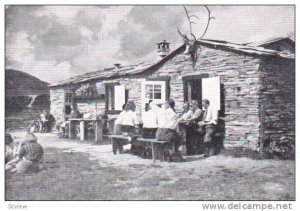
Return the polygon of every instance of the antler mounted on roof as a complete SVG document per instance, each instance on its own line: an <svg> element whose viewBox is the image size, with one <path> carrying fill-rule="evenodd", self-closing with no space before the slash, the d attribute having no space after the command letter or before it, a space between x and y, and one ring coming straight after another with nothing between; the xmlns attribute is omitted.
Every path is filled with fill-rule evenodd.
<svg viewBox="0 0 300 211"><path fill-rule="evenodd" d="M199 17L193 14L190 14L190 11L187 10L185 6L183 6L185 11L185 13L189 23L190 34L194 39L195 40L202 39L205 35L209 27L210 22L213 18L214 19L216 18L211 16L211 12L208 7L209 6L204 5L208 13L208 18L205 30L199 38L196 38L196 37L192 31L192 24L196 24L193 20L192 22L192 18L195 18L199 20ZM181 32L179 28L177 28L178 32L185 42L186 41L190 41L192 39L189 39L187 35L182 33Z"/></svg>
<svg viewBox="0 0 300 211"><path fill-rule="evenodd" d="M180 29L178 28L177 27L178 32L183 39L183 40L186 45L185 55L186 54L190 54L193 63L193 67L195 66L198 56L197 54L198 46L196 43L197 40L202 39L205 35L209 27L210 21L216 18L211 16L211 12L208 7L209 6L204 5L208 13L208 18L206 26L204 31L201 36L197 39L192 30L192 24L197 24L192 20L195 19L199 19L199 17L195 15L190 13L185 6L183 6L185 11L185 13L189 23L190 34L193 39L191 39L185 34L181 33Z"/></svg>

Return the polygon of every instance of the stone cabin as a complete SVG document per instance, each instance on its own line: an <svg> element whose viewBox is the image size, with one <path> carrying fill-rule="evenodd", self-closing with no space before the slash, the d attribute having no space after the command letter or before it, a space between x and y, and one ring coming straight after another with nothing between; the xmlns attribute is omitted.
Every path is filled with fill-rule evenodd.
<svg viewBox="0 0 300 211"><path fill-rule="evenodd" d="M128 100L133 100L137 106L137 113L141 115L150 99L160 105L168 98L174 99L176 103L176 110L182 113L182 106L185 101L209 99L213 107L219 110L220 118L224 123L224 146L241 146L256 149L258 145L258 141L271 134L278 134L295 137L295 58L293 53L268 49L258 46L240 45L222 41L206 40L200 40L196 43L198 47L198 59L194 65L189 54L185 54L185 44L169 53L168 42L164 49L159 48L158 52L162 58L154 64L140 64L128 66L117 64L113 67L73 77L55 84L50 85L51 112L57 120L65 120L71 112L71 104L76 103L81 113L92 110L98 113L106 113L111 118L115 117L121 110L123 104Z"/></svg>

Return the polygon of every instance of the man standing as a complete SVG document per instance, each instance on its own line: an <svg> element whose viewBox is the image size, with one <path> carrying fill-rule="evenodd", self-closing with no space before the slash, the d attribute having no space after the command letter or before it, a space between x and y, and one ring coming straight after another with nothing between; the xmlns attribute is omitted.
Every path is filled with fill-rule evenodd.
<svg viewBox="0 0 300 211"><path fill-rule="evenodd" d="M37 139L33 133L28 133L25 138L26 139L24 142L20 143L18 153L16 158L12 160L7 163L5 169L10 171L13 172L17 171L19 173L34 172L42 169L45 167L40 165L43 160L43 156L44 152L42 147L38 142L37 144Z"/></svg>
<svg viewBox="0 0 300 211"><path fill-rule="evenodd" d="M210 107L210 103L209 100L205 99L202 102L204 113L203 117L201 122L198 123L199 126L203 128L204 138L204 146L205 150L204 157L207 157L212 153L213 143L212 141L213 137L216 127L218 120L218 111L217 111Z"/></svg>

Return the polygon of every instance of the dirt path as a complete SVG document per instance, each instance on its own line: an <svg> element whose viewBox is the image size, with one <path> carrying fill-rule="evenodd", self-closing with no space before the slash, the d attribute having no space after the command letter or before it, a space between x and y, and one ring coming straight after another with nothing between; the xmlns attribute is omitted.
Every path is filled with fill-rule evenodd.
<svg viewBox="0 0 300 211"><path fill-rule="evenodd" d="M129 154L113 155L111 145L93 145L89 143L83 143L79 141L70 141L62 139L58 139L54 134L36 134L40 143L46 148L58 148L63 150L67 155L76 152L86 153L90 160L96 161L101 167L111 167L122 172L128 172L134 179L126 181L118 180L114 180L114 185L126 188L132 199L157 199L156 197L163 197L164 200L171 199L226 200L283 200L294 199L295 195L294 188L294 182L295 174L294 169L295 161L266 160L254 160L247 158L236 158L222 155L214 156L204 159L199 156L192 156L186 157L187 162L178 163L160 162L153 164L151 159L145 159ZM20 141L25 134L21 132L12 132L15 141ZM155 194L146 195L150 188Z"/></svg>

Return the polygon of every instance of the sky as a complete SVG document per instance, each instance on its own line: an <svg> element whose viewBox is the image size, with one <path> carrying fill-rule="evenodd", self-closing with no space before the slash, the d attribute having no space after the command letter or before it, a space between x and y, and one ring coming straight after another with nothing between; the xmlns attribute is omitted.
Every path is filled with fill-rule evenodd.
<svg viewBox="0 0 300 211"><path fill-rule="evenodd" d="M16 69L30 74L49 83L54 83L73 76L109 67L116 63L124 65L135 64L143 62L152 63L158 60L156 49L156 43L165 40L171 43L171 50L175 49L183 43L182 39L177 31L178 27L182 33L190 34L188 22L183 6L100 6L7 6L5 10L6 64L6 69ZM211 20L208 30L204 37L206 39L222 40L237 43L245 43L259 41L277 37L294 36L294 6L216 6L210 5L211 15L216 18ZM206 26L208 15L207 10L201 5L192 6L188 5L187 9L199 18L193 18L194 23L192 31L197 38L201 36Z"/></svg>

